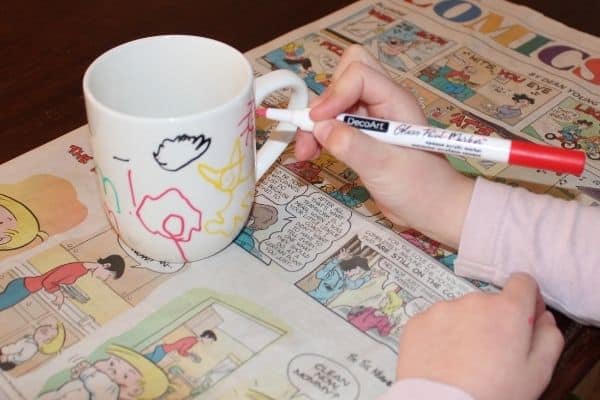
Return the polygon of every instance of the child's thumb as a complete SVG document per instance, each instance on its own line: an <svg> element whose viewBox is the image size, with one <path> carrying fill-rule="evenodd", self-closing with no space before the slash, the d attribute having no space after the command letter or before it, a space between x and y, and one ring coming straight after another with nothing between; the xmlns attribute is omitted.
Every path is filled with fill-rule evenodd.
<svg viewBox="0 0 600 400"><path fill-rule="evenodd" d="M368 180L373 173L381 173L390 159L391 145L384 144L352 127L337 120L324 120L316 123L313 133L318 142L330 153L356 171L359 175Z"/></svg>

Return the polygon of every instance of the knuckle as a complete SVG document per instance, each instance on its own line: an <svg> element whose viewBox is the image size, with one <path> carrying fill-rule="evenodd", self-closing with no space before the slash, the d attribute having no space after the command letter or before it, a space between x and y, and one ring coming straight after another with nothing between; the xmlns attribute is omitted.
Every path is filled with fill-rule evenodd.
<svg viewBox="0 0 600 400"><path fill-rule="evenodd" d="M350 129L349 127L336 124L333 128L332 134L328 137L328 148L336 155L343 155L351 153L353 147L354 137L354 133L348 134Z"/></svg>
<svg viewBox="0 0 600 400"><path fill-rule="evenodd" d="M348 75L353 76L362 76L367 67L361 62L357 60L353 60L348 66L346 71Z"/></svg>

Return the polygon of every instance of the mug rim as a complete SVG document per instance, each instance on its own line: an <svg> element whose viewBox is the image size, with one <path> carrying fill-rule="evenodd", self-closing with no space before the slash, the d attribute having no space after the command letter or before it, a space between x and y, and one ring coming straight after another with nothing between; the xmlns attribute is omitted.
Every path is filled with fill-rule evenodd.
<svg viewBox="0 0 600 400"><path fill-rule="evenodd" d="M104 112L121 118L142 121L147 121L182 120L213 113L229 106L237 102L244 97L247 92L252 89L254 76L252 67L246 57L239 50L228 44L215 39L195 35L175 34L165 34L145 37L126 42L112 48L97 56L87 68L83 77L83 91L85 99ZM177 40L180 39L189 39L207 42L211 42L227 49L235 53L241 59L247 74L247 83L239 92L222 103L210 108L176 116L141 116L128 113L121 111L107 105L97 98L90 87L90 80L95 68L101 61L119 51L123 51L127 47L134 46L142 42L162 40Z"/></svg>

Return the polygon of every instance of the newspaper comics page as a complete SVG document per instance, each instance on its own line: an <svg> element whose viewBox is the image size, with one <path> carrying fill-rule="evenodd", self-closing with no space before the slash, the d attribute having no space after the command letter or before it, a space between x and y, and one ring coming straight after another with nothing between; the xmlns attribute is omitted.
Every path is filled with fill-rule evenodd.
<svg viewBox="0 0 600 400"><path fill-rule="evenodd" d="M135 399L375 399L393 383L397 342L407 321L437 301L455 298L470 292L497 290L488 283L464 280L452 273L456 252L407 227L394 225L381 213L355 171L325 152L313 161L296 161L292 143L258 185L250 220L231 247L209 259L193 263L168 263L154 260L127 247L111 229L98 193L111 193L110 181L96 177L86 125L0 166L0 376L0 399ZM600 203L600 40L562 25L528 9L500 1L410 0L367 1L357 3L245 53L259 75L278 69L290 69L304 80L315 97L331 83L333 72L345 48L356 43L368 48L396 82L415 94L431 125L482 135L518 139L585 151L587 169L580 178L537 170L529 170L469 158L447 157L454 167L465 173L596 206ZM123 275L104 280L80 271L73 276L73 266L99 262L124 265ZM256 117L257 148L276 130L276 122ZM264 106L285 107L288 97L284 90L268 97ZM74 279L45 279L67 273Z"/></svg>

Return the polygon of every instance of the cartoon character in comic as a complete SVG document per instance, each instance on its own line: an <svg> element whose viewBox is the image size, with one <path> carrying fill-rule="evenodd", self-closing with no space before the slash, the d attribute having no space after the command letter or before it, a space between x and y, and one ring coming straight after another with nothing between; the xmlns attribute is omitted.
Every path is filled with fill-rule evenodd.
<svg viewBox="0 0 600 400"><path fill-rule="evenodd" d="M36 239L45 240L48 235L41 230L38 220L31 210L24 204L15 199L0 193L0 251L12 250L24 247Z"/></svg>
<svg viewBox="0 0 600 400"><path fill-rule="evenodd" d="M175 351L181 356L186 357L190 357L193 361L198 363L201 361L201 357L194 353L189 351L193 347L197 344L201 343L206 345L211 344L217 341L217 335L211 330L205 330L199 337L193 336L187 336L179 339L172 343L165 343L157 345L151 353L144 354L145 357L156 364L163 360L168 353Z"/></svg>
<svg viewBox="0 0 600 400"><path fill-rule="evenodd" d="M319 157L313 160L311 162L322 170L329 168L340 162L335 158L335 157L328 153L323 151L319 156Z"/></svg>
<svg viewBox="0 0 600 400"><path fill-rule="evenodd" d="M277 222L278 218L278 210L274 206L260 203L255 203L252 208L248 222L242 231L238 236L235 241L240 247L249 252L256 248L256 241L253 234L256 230L265 230Z"/></svg>
<svg viewBox="0 0 600 400"><path fill-rule="evenodd" d="M353 182L357 180L359 177L357 173L351 168L348 167L340 174L341 178L349 182Z"/></svg>
<svg viewBox="0 0 600 400"><path fill-rule="evenodd" d="M452 253L444 254L444 252L440 252L434 256L435 259L442 264L451 270L454 271L454 264L457 257L457 253Z"/></svg>
<svg viewBox="0 0 600 400"><path fill-rule="evenodd" d="M407 23L402 23L398 25L380 35L378 39L378 55L379 60L397 69L405 71L407 70L407 66L400 56L413 46L418 38L417 33L420 29L415 26Z"/></svg>
<svg viewBox="0 0 600 400"><path fill-rule="evenodd" d="M593 160L600 160L600 136L595 136L593 137L589 137L583 138L579 140L578 145L582 150L586 152L587 157Z"/></svg>
<svg viewBox="0 0 600 400"><path fill-rule="evenodd" d="M395 316L399 310L402 310L403 300L400 294L400 287L394 284L393 287L386 291L380 300L378 307L365 307L361 306L353 308L348 314L347 318L350 323L363 332L373 329L377 330L378 334L383 337L390 335L397 321Z"/></svg>
<svg viewBox="0 0 600 400"><path fill-rule="evenodd" d="M455 98L460 101L464 101L476 94L472 88L477 85L475 82L471 81L471 77L477 73L477 68L457 54L453 54L450 59L443 63L432 65L420 71L419 78L423 81L428 82L433 86ZM449 64L453 64L452 68Z"/></svg>
<svg viewBox="0 0 600 400"><path fill-rule="evenodd" d="M414 229L410 228L399 233L400 236L416 247L422 250L426 253L433 256L438 253L440 247L440 243L427 237L427 236L418 231Z"/></svg>
<svg viewBox="0 0 600 400"><path fill-rule="evenodd" d="M525 94L514 94L511 99L514 104L507 104L499 106L496 110L494 115L497 119L502 120L517 118L521 117L523 108L524 108L535 103L535 100Z"/></svg>
<svg viewBox="0 0 600 400"><path fill-rule="evenodd" d="M442 86L442 90L447 93L457 98L468 90L468 85L473 83L470 80L472 75L476 73L475 67L470 65L466 65L460 70L452 70L447 72L444 77L446 78L447 82Z"/></svg>
<svg viewBox="0 0 600 400"><path fill-rule="evenodd" d="M284 54L283 59L284 62L291 66L294 65L299 65L305 72L311 69L312 64L309 58L304 55L305 51L304 47L292 42L285 45L281 48Z"/></svg>
<svg viewBox="0 0 600 400"><path fill-rule="evenodd" d="M64 345L66 335L64 325L59 322L55 324L45 324L38 327L34 330L32 334L26 336L13 343L0 346L0 369L6 371L11 370L17 366L24 363L32 358L39 353L46 355L53 355L59 353Z"/></svg>
<svg viewBox="0 0 600 400"><path fill-rule="evenodd" d="M92 364L83 360L72 369L72 379L56 390L44 393L38 398L42 400L86 400L90 399L115 400L145 400L156 399L165 394L169 387L169 380L165 373L155 364L142 355L126 347L111 344L106 351L108 358L99 360Z"/></svg>
<svg viewBox="0 0 600 400"><path fill-rule="evenodd" d="M448 105L444 107L442 106L436 106L426 111L426 115L430 118L431 118L435 120L439 120L446 115L451 112L455 110L455 107L452 105Z"/></svg>
<svg viewBox="0 0 600 400"><path fill-rule="evenodd" d="M350 208L358 208L362 206L366 201L370 199L370 195L367 189L363 186L359 185L355 182L351 182L342 186L338 189L331 192L328 194L345 205Z"/></svg>
<svg viewBox="0 0 600 400"><path fill-rule="evenodd" d="M69 287L77 282L78 279L90 273L92 277L104 281L108 279L119 279L123 275L125 267L125 263L123 259L120 255L110 255L106 257L98 259L97 262L74 262L60 265L38 276L29 276L16 278L10 281L0 294L0 311L5 310L14 306L27 298L32 294L43 290L47 293L54 295L53 303L60 308L64 302L64 286Z"/></svg>
<svg viewBox="0 0 600 400"><path fill-rule="evenodd" d="M270 53L265 57L269 62L273 64L278 68L282 68L289 69L297 73L306 72L310 71L312 64L310 58L306 57L304 46L291 42Z"/></svg>
<svg viewBox="0 0 600 400"><path fill-rule="evenodd" d="M581 139L581 134L583 130L592 126L592 122L588 121L584 119L578 119L570 124L563 127L559 130L558 135L551 133L546 133L545 136L547 139L554 140L558 140L561 142L561 146L568 149L572 149L578 147L579 140Z"/></svg>
<svg viewBox="0 0 600 400"><path fill-rule="evenodd" d="M370 271L371 269L366 258L359 256L354 256L345 249L341 249L337 257L330 259L323 268L316 272L316 277L319 281L318 287L308 292L309 295L318 301L323 304L327 304L334 298L346 289L354 290L358 289L371 280L373 275ZM369 271L368 275L363 273Z"/></svg>
<svg viewBox="0 0 600 400"><path fill-rule="evenodd" d="M323 182L323 178L320 174L322 170L321 167L309 161L300 161L286 164L285 163L284 167L307 181L312 184L318 184Z"/></svg>

